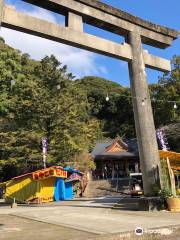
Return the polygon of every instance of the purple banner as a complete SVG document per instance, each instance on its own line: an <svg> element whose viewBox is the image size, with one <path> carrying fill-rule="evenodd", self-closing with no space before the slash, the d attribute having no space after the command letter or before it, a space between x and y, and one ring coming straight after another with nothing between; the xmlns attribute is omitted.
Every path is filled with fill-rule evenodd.
<svg viewBox="0 0 180 240"><path fill-rule="evenodd" d="M42 138L42 144L43 154L47 154L48 148L48 139L46 138Z"/></svg>
<svg viewBox="0 0 180 240"><path fill-rule="evenodd" d="M156 132L158 142L160 146L161 150L167 151L170 150L167 139L165 133L162 129L158 129Z"/></svg>

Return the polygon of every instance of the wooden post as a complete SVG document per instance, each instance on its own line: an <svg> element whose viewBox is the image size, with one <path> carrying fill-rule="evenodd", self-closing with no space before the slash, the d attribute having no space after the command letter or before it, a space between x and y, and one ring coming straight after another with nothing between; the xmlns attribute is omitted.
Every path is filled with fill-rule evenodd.
<svg viewBox="0 0 180 240"><path fill-rule="evenodd" d="M166 160L167 162L168 169L170 180L171 189L173 196L176 196L176 190L175 183L175 179L173 171L171 168L169 159L168 156Z"/></svg>

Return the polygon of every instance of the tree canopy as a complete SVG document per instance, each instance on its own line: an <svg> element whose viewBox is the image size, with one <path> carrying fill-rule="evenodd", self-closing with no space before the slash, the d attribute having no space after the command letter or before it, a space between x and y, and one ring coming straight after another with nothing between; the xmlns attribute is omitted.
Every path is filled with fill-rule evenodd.
<svg viewBox="0 0 180 240"><path fill-rule="evenodd" d="M135 137L135 133L133 113L132 102L131 98L130 89L113 82L105 80L106 79L90 76L92 77L85 77L82 79L76 81L76 84L80 86L86 91L89 103L90 103L91 112L92 116L98 118L101 122L102 131L104 134L104 136L113 138L117 135L123 136L126 138ZM109 101L105 101L107 96L109 97Z"/></svg>
<svg viewBox="0 0 180 240"><path fill-rule="evenodd" d="M72 81L73 75L67 73L67 67L62 65L54 56L46 57L39 62L31 60L27 54L22 54L18 51L11 48L1 42L0 49L0 73L1 77L0 110L1 114L0 125L0 142L1 156L0 165L1 175L5 174L16 175L26 171L34 170L42 167L42 147L41 142L43 137L47 137L48 141L48 164L63 164L69 160L73 155L85 150L89 150L94 142L100 135L99 121L89 115L89 105L86 94ZM7 179L10 176L2 176Z"/></svg>
<svg viewBox="0 0 180 240"><path fill-rule="evenodd" d="M174 56L172 60L172 71L169 73L164 74L162 78L159 78L158 84L154 84L150 86L151 94L152 99L154 99L153 107L154 111L155 123L157 127L161 127L167 124L178 122L180 121L180 108L178 107L180 104L180 56ZM176 102L177 108L177 109L173 107Z"/></svg>

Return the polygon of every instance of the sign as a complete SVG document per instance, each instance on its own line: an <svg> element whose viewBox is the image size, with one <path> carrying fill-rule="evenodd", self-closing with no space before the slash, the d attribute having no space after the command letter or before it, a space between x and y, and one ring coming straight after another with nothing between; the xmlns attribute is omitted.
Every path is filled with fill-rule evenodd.
<svg viewBox="0 0 180 240"><path fill-rule="evenodd" d="M33 175L33 179L37 181L38 180L47 179L45 178L54 177L67 178L67 171L60 169L48 168L50 169L46 169L34 172L32 175Z"/></svg>
<svg viewBox="0 0 180 240"><path fill-rule="evenodd" d="M82 176L77 173L72 173L70 176L70 177L65 180L66 182L77 181L81 181L82 180Z"/></svg>

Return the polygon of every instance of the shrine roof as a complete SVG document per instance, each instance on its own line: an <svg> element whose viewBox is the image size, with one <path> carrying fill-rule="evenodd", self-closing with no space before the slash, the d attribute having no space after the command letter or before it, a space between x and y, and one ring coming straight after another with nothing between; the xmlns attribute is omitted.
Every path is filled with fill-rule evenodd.
<svg viewBox="0 0 180 240"><path fill-rule="evenodd" d="M114 156L118 157L133 156L138 156L138 152L137 141L136 139L132 139L127 141L122 141L122 139L118 137L117 138L108 140L101 141L97 142L91 154L95 157L104 156ZM118 151L112 151L114 145L119 144L122 149L121 151L121 149Z"/></svg>

